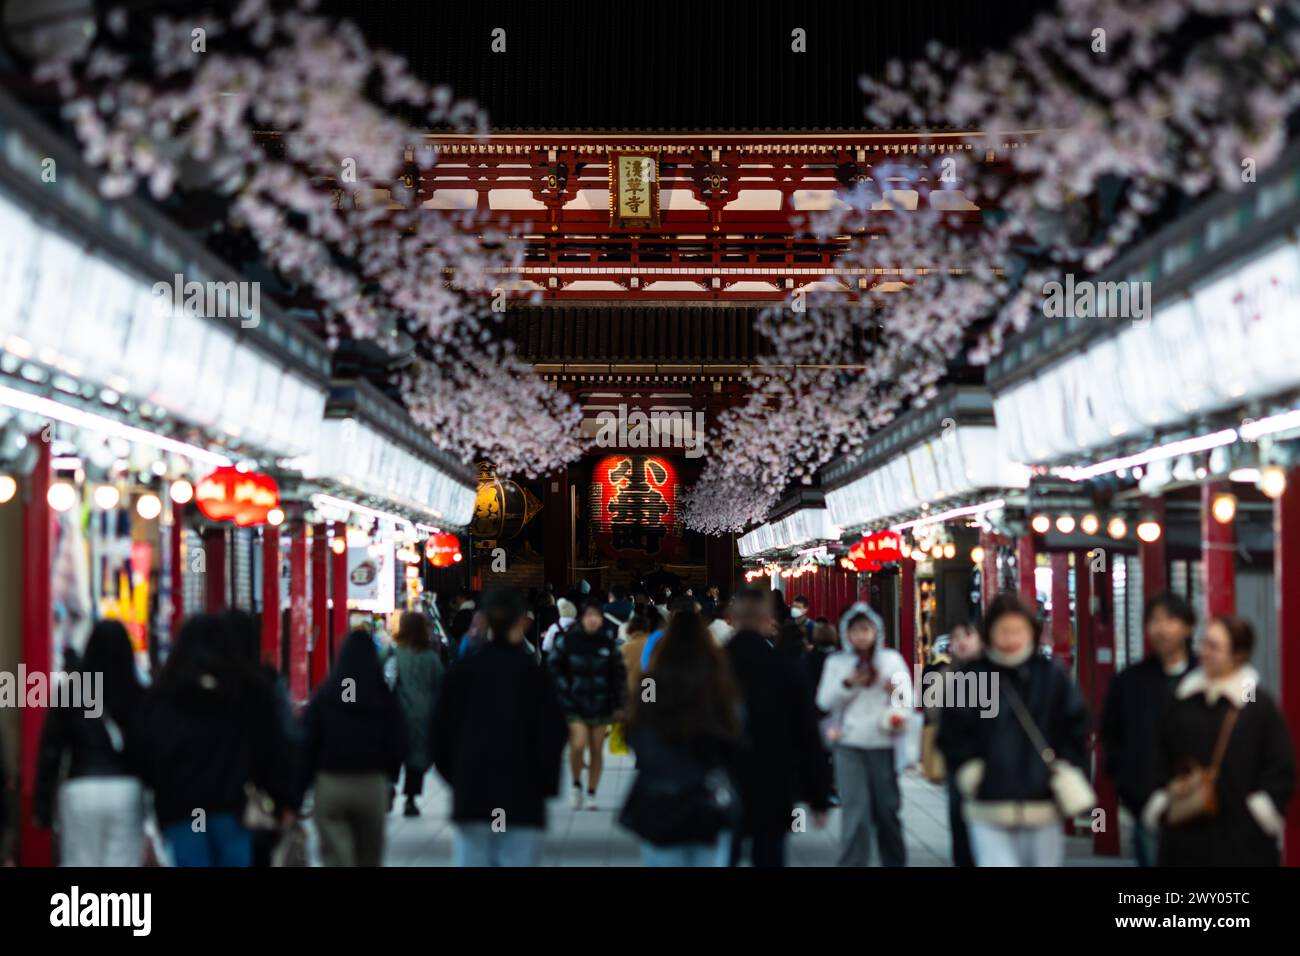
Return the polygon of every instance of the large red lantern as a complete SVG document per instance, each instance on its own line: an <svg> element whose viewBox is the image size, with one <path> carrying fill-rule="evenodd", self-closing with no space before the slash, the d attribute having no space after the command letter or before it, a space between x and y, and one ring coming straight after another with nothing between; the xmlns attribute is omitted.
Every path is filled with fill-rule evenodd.
<svg viewBox="0 0 1300 956"><path fill-rule="evenodd" d="M425 552L426 557L434 567L447 567L462 560L463 556L460 550L460 543L457 536L449 533L440 533L430 537L426 543Z"/></svg>
<svg viewBox="0 0 1300 956"><path fill-rule="evenodd" d="M902 559L900 535L893 531L882 531L864 537L850 548L847 557L856 571L876 571L881 569L882 564Z"/></svg>
<svg viewBox="0 0 1300 956"><path fill-rule="evenodd" d="M594 467L588 500L595 541L605 556L619 558L673 560L683 556L683 546L678 508L678 474L671 458L637 454L614 454L601 459Z"/></svg>
<svg viewBox="0 0 1300 956"><path fill-rule="evenodd" d="M279 507L280 497L277 483L269 476L254 472L242 472L231 466L223 466L204 478L194 488L194 501L202 514L214 521L233 521L242 528L266 522L269 512Z"/></svg>

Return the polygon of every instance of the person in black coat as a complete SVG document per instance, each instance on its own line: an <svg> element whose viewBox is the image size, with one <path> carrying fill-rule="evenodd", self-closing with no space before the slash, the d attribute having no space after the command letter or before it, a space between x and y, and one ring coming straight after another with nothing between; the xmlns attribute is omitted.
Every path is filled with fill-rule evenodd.
<svg viewBox="0 0 1300 956"><path fill-rule="evenodd" d="M303 715L303 787L314 787L313 819L320 838L322 860L326 866L378 866L382 864L386 816L392 799L393 787L407 752L405 729L398 700L386 683L373 636L359 628L348 635L325 683L314 694Z"/></svg>
<svg viewBox="0 0 1300 956"><path fill-rule="evenodd" d="M536 865L540 862L542 836L546 822L545 800L558 792L561 756L567 735L563 715L550 675L521 647L529 624L522 596L509 588L490 591L482 601L490 636L483 648L455 663L445 675L434 715L433 759L435 767L452 788L452 819L455 823L454 856L457 866Z"/></svg>
<svg viewBox="0 0 1300 956"><path fill-rule="evenodd" d="M135 750L138 719L143 690L136 675L133 647L125 627L118 621L97 622L88 639L77 676L85 693L99 692L97 700L82 699L87 708L59 707L50 709L41 737L35 795L35 813L40 826L52 827L58 806L60 863L65 866L139 866L143 859L144 797ZM66 780L59 779L66 758Z"/></svg>
<svg viewBox="0 0 1300 956"><path fill-rule="evenodd" d="M235 654L222 618L201 614L186 621L154 687L145 695L139 729L142 766L146 783L153 789L155 814L176 866L248 866L252 864L252 835L243 822L251 791L262 790L277 802L289 802L291 795L282 791L286 781L277 771L272 735L265 730L275 722L273 697L240 656Z"/></svg>
<svg viewBox="0 0 1300 956"><path fill-rule="evenodd" d="M1259 675L1248 663L1256 641L1252 626L1240 617L1222 616L1209 622L1201 642L1199 666L1182 679L1157 731L1155 775L1164 784L1152 794L1143 813L1145 827L1159 830L1158 863L1163 866L1279 866L1280 842L1285 826L1284 814L1294 792L1296 780L1295 758L1285 720L1269 694L1259 687ZM1220 760L1214 786L1218 808L1180 821L1170 813L1178 778L1191 768L1211 769Z"/></svg>
<svg viewBox="0 0 1300 956"><path fill-rule="evenodd" d="M734 603L736 632L725 647L742 697L744 720L734 770L744 811L743 827L732 847L732 864L738 865L747 846L754 866L784 866L786 837L794 825L794 803L805 800L812 808L814 826L823 827L830 803L831 775L812 701L797 661L777 651L768 640L775 631L771 592L741 591Z"/></svg>
<svg viewBox="0 0 1300 956"><path fill-rule="evenodd" d="M547 658L547 667L552 675L569 728L569 760L572 779L571 801L574 809L583 808L582 771L585 763L588 769L586 804L588 810L596 810L596 793L603 767L604 740L609 724L621 718L626 696L626 670L612 627L605 618L602 606L594 601L583 606L576 622L556 638Z"/></svg>
<svg viewBox="0 0 1300 956"><path fill-rule="evenodd" d="M1107 693L1100 724L1100 734L1107 771L1115 782L1120 800L1135 818L1134 842L1138 866L1155 865L1154 835L1141 824L1141 813L1151 795L1162 782L1154 774L1157 725L1172 700L1178 683L1196 664L1189 645L1196 625L1195 612L1183 598L1170 594L1153 595L1145 607L1144 626L1150 653L1141 661L1125 669L1113 678Z"/></svg>
<svg viewBox="0 0 1300 956"><path fill-rule="evenodd" d="M1036 652L1041 623L1035 610L1012 592L999 594L988 607L983 624L985 655L957 670L976 696L975 703L947 701L939 722L938 743L964 804L976 866L1060 866L1064 857L1062 821L1095 806L1095 795L1086 776L1089 715L1077 690L1062 667Z"/></svg>

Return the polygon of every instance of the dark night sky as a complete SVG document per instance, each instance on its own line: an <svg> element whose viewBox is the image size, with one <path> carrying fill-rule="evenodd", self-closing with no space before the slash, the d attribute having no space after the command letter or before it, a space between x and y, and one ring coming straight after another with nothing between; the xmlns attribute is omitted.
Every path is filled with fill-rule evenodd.
<svg viewBox="0 0 1300 956"><path fill-rule="evenodd" d="M458 96L476 99L488 109L494 128L679 129L852 129L867 126L856 78L865 73L880 75L890 58L918 58L931 38L967 51L1004 44L1026 26L1033 13L1049 5L1040 0L918 0L758 4L736 0L562 0L519 2L368 0L324 0L321 10L354 18L374 43L406 55L419 76L450 85ZM807 54L791 53L791 31L798 26L807 31ZM507 53L491 52L491 33L496 26L506 29Z"/></svg>

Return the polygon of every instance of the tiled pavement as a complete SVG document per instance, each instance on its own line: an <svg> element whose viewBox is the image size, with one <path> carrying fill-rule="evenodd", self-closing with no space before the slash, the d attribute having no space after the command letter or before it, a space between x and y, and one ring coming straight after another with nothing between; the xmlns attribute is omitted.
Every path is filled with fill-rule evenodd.
<svg viewBox="0 0 1300 956"><path fill-rule="evenodd" d="M641 863L637 840L615 821L635 773L630 757L606 755L606 767L597 794L597 810L571 810L566 792L550 803L543 862L547 866L636 866ZM386 866L450 866L452 826L449 820L449 790L433 771L426 778L425 791L420 800L422 815L415 819L402 817L400 797L388 819ZM910 866L941 866L950 863L946 790L924 780L914 769L903 774L903 819L908 862ZM837 858L839 814L833 810L826 828L818 832L809 823L807 832L793 833L787 845L788 863L793 866L833 866ZM1067 858L1068 865L1113 865L1117 861L1093 858L1086 836L1068 839Z"/></svg>

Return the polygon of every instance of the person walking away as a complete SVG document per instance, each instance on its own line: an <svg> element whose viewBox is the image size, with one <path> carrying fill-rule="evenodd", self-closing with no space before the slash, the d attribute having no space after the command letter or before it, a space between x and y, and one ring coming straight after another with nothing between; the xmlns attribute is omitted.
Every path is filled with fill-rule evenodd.
<svg viewBox="0 0 1300 956"><path fill-rule="evenodd" d="M144 792L138 769L136 734L143 691L136 673L134 651L128 634L121 622L106 620L94 625L81 658L79 678L83 692L94 696L83 700L84 708L51 707L43 729L39 753L35 795L36 822L48 829L57 818L61 866L102 866L133 867L142 865L144 842ZM67 759L66 779L60 785L58 776Z"/></svg>
<svg viewBox="0 0 1300 956"><path fill-rule="evenodd" d="M925 727L922 765L928 767L927 776L933 782L945 784L948 793L949 829L953 865L959 867L971 867L975 865L961 797L953 775L947 771L937 743L939 729L947 701L946 699L937 706L925 706ZM930 672L943 683L945 695L949 686L957 688L956 675L962 667L978 658L984 652L978 628L960 622L952 628L948 636L948 655L939 654L924 679L928 682Z"/></svg>
<svg viewBox="0 0 1300 956"><path fill-rule="evenodd" d="M609 724L621 718L627 689L627 679L622 656L599 603L590 602L584 606L578 622L556 638L548 659L548 667L554 678L557 692L569 726L569 761L572 779L571 803L575 810L583 807L582 771L585 763L588 772L586 796L587 810L597 810L596 793L602 772L604 740Z"/></svg>
<svg viewBox="0 0 1300 956"><path fill-rule="evenodd" d="M1295 791L1296 773L1294 753L1285 720L1249 662L1255 646L1255 632L1247 621L1237 616L1221 616L1209 621L1199 646L1199 665L1181 680L1158 728L1155 773L1160 784L1143 810L1144 824L1150 831L1159 828L1158 861L1159 866L1235 867L1279 865L1286 809Z"/></svg>
<svg viewBox="0 0 1300 956"><path fill-rule="evenodd" d="M736 678L743 705L742 731L734 768L744 814L741 829L732 845L731 862L737 866L747 850L754 867L784 867L786 835L793 830L795 803L805 799L811 808L815 828L824 826L830 802L830 774L811 701L799 668L769 643L776 630L771 592L746 590L739 593L733 603L736 632L724 649Z"/></svg>
<svg viewBox="0 0 1300 956"><path fill-rule="evenodd" d="M630 709L629 740L638 758L637 774L618 822L641 838L645 866L728 866L733 829L740 821L739 797L729 771L739 730L739 699L727 658L708 633L698 615L685 613L674 616L649 675L657 689L653 702L643 702L634 695Z"/></svg>
<svg viewBox="0 0 1300 956"><path fill-rule="evenodd" d="M1193 608L1181 597L1170 593L1153 596L1147 603L1144 615L1144 629L1150 653L1141 661L1121 671L1110 683L1100 721L1100 735L1106 767L1116 786L1121 803L1133 815L1135 855L1139 866L1155 866L1157 832L1147 830L1141 820L1143 808L1161 782L1154 775L1157 727L1182 678L1197 665L1189 645L1197 625Z"/></svg>
<svg viewBox="0 0 1300 956"><path fill-rule="evenodd" d="M840 649L840 640L836 627L828 623L819 623L813 628L812 647L802 660L806 684L816 707L816 696L826 661ZM827 715L817 706L819 719Z"/></svg>
<svg viewBox="0 0 1300 956"><path fill-rule="evenodd" d="M431 645L428 621L420 612L406 611L401 614L391 653L396 664L395 692L403 718L407 748L403 768L404 815L410 818L421 815L415 798L422 793L425 775L432 766L432 721L437 692L443 676L443 667Z"/></svg>
<svg viewBox="0 0 1300 956"><path fill-rule="evenodd" d="M870 863L873 831L884 866L905 866L906 856L900 815L901 803L895 752L898 735L905 729L913 694L905 660L898 652L883 645L883 620L869 605L858 601L845 611L840 622L842 650L827 658L817 690L816 706L829 715L835 783L841 806L841 866L866 866Z"/></svg>
<svg viewBox="0 0 1300 956"><path fill-rule="evenodd" d="M296 805L296 794L283 792L284 779L276 770L275 736L266 730L275 723L274 699L241 655L235 654L225 622L215 615L198 615L185 622L154 686L145 694L140 725L141 755L145 781L154 793L154 810L173 865L185 867L251 867L254 837L245 822L253 795L263 793L279 804Z"/></svg>
<svg viewBox="0 0 1300 956"><path fill-rule="evenodd" d="M456 866L535 866L540 862L547 798L557 794L562 754L568 732L551 677L521 647L528 624L523 596L512 588L488 591L482 602L491 637L481 651L451 666L444 679L434 713L433 759L436 769L452 788L453 852Z"/></svg>
<svg viewBox="0 0 1300 956"><path fill-rule="evenodd" d="M565 598L561 598L556 603L558 617L554 623L549 626L543 636L542 645L542 655L549 655L554 645L556 638L573 626L577 617L577 609L574 603Z"/></svg>
<svg viewBox="0 0 1300 956"><path fill-rule="evenodd" d="M391 801L392 786L407 756L404 722L397 699L385 680L379 654L370 635L358 628L347 636L327 679L312 697L304 713L303 784L314 788L313 818L320 842L322 862L330 867L381 866L385 841L385 820Z"/></svg>
<svg viewBox="0 0 1300 956"><path fill-rule="evenodd" d="M940 722L938 742L965 808L976 866L1061 866L1065 852L1062 822L1093 809L1095 795L1085 773L1089 713L1065 670L1036 651L1041 626L1036 612L1015 593L1002 592L991 603L983 621L984 655L959 669L978 693L965 706L948 706Z"/></svg>
<svg viewBox="0 0 1300 956"><path fill-rule="evenodd" d="M627 621L627 639L619 649L623 661L627 684L627 692L624 700L629 703L640 694L643 671L639 662L651 630L649 622L644 616L635 614Z"/></svg>

